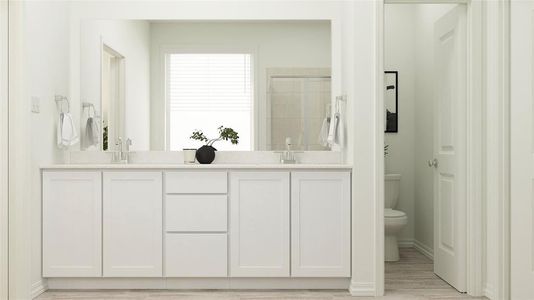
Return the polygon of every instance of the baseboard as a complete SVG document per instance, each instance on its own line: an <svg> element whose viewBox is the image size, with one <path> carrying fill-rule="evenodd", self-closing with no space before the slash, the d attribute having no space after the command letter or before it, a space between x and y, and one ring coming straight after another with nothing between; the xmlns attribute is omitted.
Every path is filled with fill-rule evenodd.
<svg viewBox="0 0 534 300"><path fill-rule="evenodd" d="M484 288L483 289L483 295L487 298L491 300L495 299L495 290L492 284L486 284Z"/></svg>
<svg viewBox="0 0 534 300"><path fill-rule="evenodd" d="M421 253L427 257L432 260L434 260L433 251L433 249L416 240L414 240L413 245L414 248Z"/></svg>
<svg viewBox="0 0 534 300"><path fill-rule="evenodd" d="M45 279L42 279L32 284L31 289L31 299L33 299L37 297L43 293L48 289L47 283Z"/></svg>
<svg viewBox="0 0 534 300"><path fill-rule="evenodd" d="M398 243L398 247L403 248L410 248L414 247L414 240L412 239L400 239L396 242Z"/></svg>
<svg viewBox="0 0 534 300"><path fill-rule="evenodd" d="M352 297L353 296L375 296L376 294L376 288L374 283L372 282L357 282L351 281L349 291Z"/></svg>
<svg viewBox="0 0 534 300"><path fill-rule="evenodd" d="M340 289L348 289L350 285L350 278L48 278L48 287L52 289L148 289L234 289Z"/></svg>

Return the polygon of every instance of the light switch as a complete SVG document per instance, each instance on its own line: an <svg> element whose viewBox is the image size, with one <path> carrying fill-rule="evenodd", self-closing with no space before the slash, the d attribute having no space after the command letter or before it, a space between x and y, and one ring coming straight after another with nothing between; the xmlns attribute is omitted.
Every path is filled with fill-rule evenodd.
<svg viewBox="0 0 534 300"><path fill-rule="evenodd" d="M40 98L35 96L32 96L31 101L31 109L32 113L40 113Z"/></svg>

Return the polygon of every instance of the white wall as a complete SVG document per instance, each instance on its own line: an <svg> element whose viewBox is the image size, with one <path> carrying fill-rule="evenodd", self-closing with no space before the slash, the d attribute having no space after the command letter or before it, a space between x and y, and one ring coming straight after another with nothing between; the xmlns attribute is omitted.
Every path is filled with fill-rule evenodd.
<svg viewBox="0 0 534 300"><path fill-rule="evenodd" d="M41 196L40 165L49 164L60 162L62 158L62 154L55 144L56 125L58 114L54 99L54 94L69 95L68 74L69 57L68 51L69 45L67 37L68 33L68 3L59 1L27 1L25 5L25 45L26 101L30 102L32 97L38 97L40 101L40 113L31 113L31 145L27 146L31 148L31 238L31 279L32 289L35 293L42 289L41 266Z"/></svg>
<svg viewBox="0 0 534 300"><path fill-rule="evenodd" d="M399 202L396 209L406 212L408 219L408 224L400 234L399 239L400 244L412 244L414 239L414 225L416 216L414 214L414 170L415 158L414 154L415 146L415 50L415 7L411 5L385 5L385 70L392 71L398 71L398 133L385 133L385 143L389 145L389 154L385 159L386 173L401 174L401 188Z"/></svg>
<svg viewBox="0 0 534 300"><path fill-rule="evenodd" d="M133 140L132 150L149 150L150 102L150 52L149 21L109 20L89 20L81 22L80 43L80 96L81 102L89 102L94 104L97 111L100 111L101 101L101 48L103 43L124 56L125 66L125 135ZM82 114L80 118L80 129L82 138L85 130L86 115Z"/></svg>
<svg viewBox="0 0 534 300"><path fill-rule="evenodd" d="M347 45L344 45L349 51L343 64L348 70L344 89L348 96L348 111L351 111L348 130L349 144L347 151L353 164L352 183L352 277L350 291L353 296L383 295L384 291L384 201L384 188L383 129L379 125L384 123L383 94L383 71L382 56L383 40L381 34L383 20L378 17L383 9L383 1L350 1L345 10L343 32Z"/></svg>
<svg viewBox="0 0 534 300"><path fill-rule="evenodd" d="M164 150L165 114L165 100L163 86L164 79L163 53L164 48L173 46L198 49L241 49L253 51L255 57L256 95L259 110L257 127L259 149L265 149L266 139L266 118L267 78L266 73L268 68L331 68L331 42L330 21L267 21L261 22L256 21L218 22L209 22L152 22L150 27L151 45L151 150Z"/></svg>

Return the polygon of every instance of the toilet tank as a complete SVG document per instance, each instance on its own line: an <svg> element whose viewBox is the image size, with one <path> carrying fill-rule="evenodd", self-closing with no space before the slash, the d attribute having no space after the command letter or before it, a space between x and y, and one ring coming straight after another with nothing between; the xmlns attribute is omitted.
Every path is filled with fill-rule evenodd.
<svg viewBox="0 0 534 300"><path fill-rule="evenodd" d="M386 174L385 177L385 208L389 208L394 209L396 206L398 202L400 194L400 183L401 175L399 174Z"/></svg>

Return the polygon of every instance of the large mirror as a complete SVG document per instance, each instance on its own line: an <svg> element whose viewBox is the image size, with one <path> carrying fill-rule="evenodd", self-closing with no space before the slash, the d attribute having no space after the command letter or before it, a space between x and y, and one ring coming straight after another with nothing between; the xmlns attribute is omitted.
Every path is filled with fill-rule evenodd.
<svg viewBox="0 0 534 300"><path fill-rule="evenodd" d="M284 150L289 139L294 150L312 151L331 150L332 139L329 135L331 116L335 114L335 104L332 100L331 83L331 27L329 21L192 21L148 20L86 20L81 23L80 40L80 53L81 149L86 150L115 150L117 138L132 139L132 150L180 151L185 148L199 148L203 143L190 139L194 130L202 130L207 137L217 138L219 126L230 127L239 133L239 143L220 142L215 145L218 150L269 151Z"/></svg>

